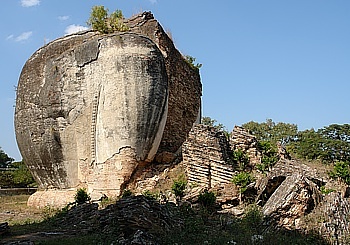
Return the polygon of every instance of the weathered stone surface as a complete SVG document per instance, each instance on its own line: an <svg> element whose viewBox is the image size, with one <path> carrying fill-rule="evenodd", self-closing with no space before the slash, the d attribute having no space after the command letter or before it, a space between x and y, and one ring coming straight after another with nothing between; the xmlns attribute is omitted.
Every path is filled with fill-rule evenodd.
<svg viewBox="0 0 350 245"><path fill-rule="evenodd" d="M159 24L150 13L144 13L125 22L131 27L130 32L101 35L94 31L83 32L57 39L35 52L23 68L18 85L15 118L16 137L24 160L33 174L41 189L66 189L87 186L90 193L98 195L104 193L117 195L141 162L151 162L158 151L161 160L172 161L197 117L200 107L201 87L198 71L193 69L176 49Z"/></svg>
<svg viewBox="0 0 350 245"><path fill-rule="evenodd" d="M5 234L9 232L9 226L7 222L3 222L5 223L0 223L0 235L1 235Z"/></svg>
<svg viewBox="0 0 350 245"><path fill-rule="evenodd" d="M68 203L72 203L75 201L74 197L76 193L76 190L72 188L73 189L56 190L54 189L42 191L38 191L31 195L28 200L27 205L32 206L38 208L48 207L61 208L65 207Z"/></svg>
<svg viewBox="0 0 350 245"><path fill-rule="evenodd" d="M244 128L237 126L236 125L230 135L230 144L233 151L240 149L248 155L250 162L250 164L252 167L261 162L261 153L257 148L258 141L257 141L256 137L248 133Z"/></svg>
<svg viewBox="0 0 350 245"><path fill-rule="evenodd" d="M308 179L312 181L319 186L325 185L329 180L329 178L326 172L322 172L303 163L299 161L295 160L280 159L270 171L265 178L261 178L257 183L258 194L258 198L264 202L266 196L270 196L283 181L289 176L296 174L307 177Z"/></svg>
<svg viewBox="0 0 350 245"><path fill-rule="evenodd" d="M200 124L193 126L186 141L183 146L183 161L186 166L188 179L191 182L210 188L218 184L230 183L234 172L233 166L230 160L230 148L228 142L224 133L219 131L213 127Z"/></svg>
<svg viewBox="0 0 350 245"><path fill-rule="evenodd" d="M349 217L350 207L350 203L348 198L344 198L338 192L333 192L326 196L320 206L315 209L313 213L318 215L318 222L323 221L317 224L320 226L318 230L323 237L324 237L332 244L342 245L349 244L350 228Z"/></svg>
<svg viewBox="0 0 350 245"><path fill-rule="evenodd" d="M16 112L16 124L17 140L25 161L38 180L41 188L53 187L60 188L74 187L85 181L84 177L89 176L89 171L106 162L125 148L133 148L135 161L149 161L153 159L157 150L165 123L167 112L167 77L162 56L157 47L149 39L133 34L114 34L101 38L95 37L87 40L81 45L77 45L72 49L51 58L46 56L46 51L51 49L50 44L34 54L23 69L18 88ZM30 70L31 65L44 63L39 77ZM123 166L119 166L119 177L123 178ZM130 169L126 169L126 175L130 175ZM76 36L66 37L74 40ZM109 164L119 164L115 162Z"/></svg>
<svg viewBox="0 0 350 245"><path fill-rule="evenodd" d="M169 162L169 155L173 155L172 160L177 156L183 143L186 139L188 133L191 129L193 124L200 115L201 105L202 86L200 80L199 72L188 64L183 58L181 54L175 47L172 41L164 31L160 24L155 20L150 12L145 12L127 20L126 24L130 27L132 32L138 33L147 36L156 43L163 54L165 59L165 64L169 82L168 115L161 143L157 154L168 153L165 159L159 158L160 161Z"/></svg>
<svg viewBox="0 0 350 245"><path fill-rule="evenodd" d="M322 196L318 188L314 183L304 176L299 174L295 174L286 177L286 178L271 195L263 207L263 213L271 219L273 219L276 223L277 227L281 227L290 229L298 227L298 223L301 217L311 212L315 206L319 204L322 199Z"/></svg>

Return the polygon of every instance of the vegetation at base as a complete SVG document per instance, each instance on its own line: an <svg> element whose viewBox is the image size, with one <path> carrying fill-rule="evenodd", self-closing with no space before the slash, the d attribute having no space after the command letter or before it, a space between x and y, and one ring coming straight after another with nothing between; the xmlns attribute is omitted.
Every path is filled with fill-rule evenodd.
<svg viewBox="0 0 350 245"><path fill-rule="evenodd" d="M160 229L157 233L152 234L157 244L248 244L267 244L271 245L278 244L294 245L295 244L304 245L313 244L318 245L329 244L320 237L312 234L307 235L301 232L294 230L285 230L281 229L272 231L267 229L266 222L261 211L261 207L254 205L249 205L245 210L245 214L241 217L234 216L230 214L221 214L214 212L208 212L204 205L195 206L183 205L179 206L164 204L160 205L166 205L169 212L180 220L179 225L174 227L168 231ZM41 236L36 239L34 244L116 244L123 235L119 229L118 224L110 223L102 229L97 220L87 214L87 223L81 222L77 222L77 227L73 228L73 224L67 224L68 217L72 217L69 210L58 210L48 209L43 211L47 213L47 217L43 220L28 220L15 224L11 226L11 237L16 237L25 234L32 234L50 232L58 233L63 232L63 235L47 236ZM209 196L206 200L212 200L214 194L202 195ZM71 232L67 233L68 227L71 227Z"/></svg>
<svg viewBox="0 0 350 245"><path fill-rule="evenodd" d="M105 34L110 33L114 33L112 32L119 31L124 32L129 30L129 27L123 22L123 18L124 18L121 10L117 10L110 14L108 14L109 10L103 6L93 6L88 20L87 23L91 28Z"/></svg>
<svg viewBox="0 0 350 245"><path fill-rule="evenodd" d="M306 235L297 231L289 231L281 229L274 231L267 232L261 208L255 205L251 205L246 208L244 217L239 218L228 214L213 214L203 217L202 210L197 210L192 208L180 209L180 215L184 218L184 222L181 228L173 229L160 237L160 244L211 244L215 245L230 244L250 244L273 245L278 245L282 244L289 245L307 245L311 244L316 245L324 245L329 244L319 236L311 234Z"/></svg>
<svg viewBox="0 0 350 245"><path fill-rule="evenodd" d="M180 175L177 180L173 180L172 188L171 186L172 191L176 197L180 199L184 196L186 187L187 187L187 180L186 180L184 175Z"/></svg>
<svg viewBox="0 0 350 245"><path fill-rule="evenodd" d="M345 183L348 185L350 185L350 169L349 162L344 162L340 161L335 163L334 168L329 174L330 177L336 179L340 179Z"/></svg>
<svg viewBox="0 0 350 245"><path fill-rule="evenodd" d="M82 204L87 202L91 200L91 198L89 194L88 194L86 189L84 188L79 188L76 193L74 197L75 198L75 202L78 204Z"/></svg>
<svg viewBox="0 0 350 245"><path fill-rule="evenodd" d="M247 190L247 186L254 181L254 180L250 173L244 172L244 171L237 174L232 178L232 182L237 186L240 188L240 192L243 193Z"/></svg>
<svg viewBox="0 0 350 245"><path fill-rule="evenodd" d="M123 198L128 197L133 195L132 191L128 189L124 190L123 190L121 198L122 197Z"/></svg>
<svg viewBox="0 0 350 245"><path fill-rule="evenodd" d="M215 207L214 206L216 202L216 197L214 192L210 191L209 191L205 189L202 193L201 192L198 198L198 201L202 206L203 207L207 209L211 209Z"/></svg>
<svg viewBox="0 0 350 245"><path fill-rule="evenodd" d="M158 198L160 195L161 194L157 192L153 192L149 190L146 190L142 192L142 195L149 199L158 199Z"/></svg>
<svg viewBox="0 0 350 245"><path fill-rule="evenodd" d="M321 186L320 188L320 192L325 195L327 195L331 193L337 191L333 189L329 189L324 186Z"/></svg>

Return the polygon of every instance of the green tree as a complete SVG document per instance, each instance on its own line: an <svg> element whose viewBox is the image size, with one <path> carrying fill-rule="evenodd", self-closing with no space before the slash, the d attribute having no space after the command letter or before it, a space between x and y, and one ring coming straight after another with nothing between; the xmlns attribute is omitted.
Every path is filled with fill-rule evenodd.
<svg viewBox="0 0 350 245"><path fill-rule="evenodd" d="M11 163L15 160L14 159L8 156L1 148L0 146L0 168L6 168L11 167Z"/></svg>
<svg viewBox="0 0 350 245"><path fill-rule="evenodd" d="M214 127L220 131L222 131L226 132L226 129L224 125L220 123L218 125L217 120L213 119L210 117L202 117L201 123L204 125L206 125Z"/></svg>
<svg viewBox="0 0 350 245"><path fill-rule="evenodd" d="M293 141L287 146L287 150L297 157L308 160L314 160L319 159L326 163L331 163L335 162L340 161L350 162L350 126L347 124L341 125L333 124L326 127L322 128L317 131L313 129L299 132Z"/></svg>
<svg viewBox="0 0 350 245"><path fill-rule="evenodd" d="M238 150L233 151L233 155L232 157L233 163L238 165L240 170L243 171L249 163L250 161L249 157L244 151L240 149L236 149Z"/></svg>
<svg viewBox="0 0 350 245"><path fill-rule="evenodd" d="M317 132L323 140L321 145L320 145L322 153L322 158L326 161L331 162L342 161L346 161L350 162L350 125L348 124L340 125L336 124L332 124L317 131Z"/></svg>
<svg viewBox="0 0 350 245"><path fill-rule="evenodd" d="M292 141L296 137L298 130L297 125L293 124L285 123L281 122L277 123L273 122L272 119L267 119L266 122L260 123L251 121L242 125L242 127L252 134L256 137L258 141L269 141L275 143L279 142L283 145L285 145Z"/></svg>
<svg viewBox="0 0 350 245"><path fill-rule="evenodd" d="M302 131L297 134L297 136L293 142L292 142L286 147L288 151L292 153L295 157L308 160L315 160L319 158L321 158L322 154L321 147L323 143L323 138L313 129L308 130Z"/></svg>
<svg viewBox="0 0 350 245"><path fill-rule="evenodd" d="M14 161L13 166L15 169L12 173L13 178L13 182L16 187L31 187L36 186L36 184L34 180L32 175L27 167L23 161L19 161L21 162L15 162Z"/></svg>
<svg viewBox="0 0 350 245"><path fill-rule="evenodd" d="M104 9L106 8L103 6L93 6L91 11L89 21L88 19L87 23L92 29L97 30L103 33L107 33L108 31L107 23L108 13L108 9Z"/></svg>
<svg viewBox="0 0 350 245"><path fill-rule="evenodd" d="M89 194L88 194L86 189L84 188L79 188L76 193L75 196L75 200L77 204L82 204L87 202L91 200L91 198Z"/></svg>
<svg viewBox="0 0 350 245"><path fill-rule="evenodd" d="M216 201L216 197L214 192L210 191L209 192L206 188L204 191L199 194L198 198L198 202L205 208L209 209L213 209L215 205Z"/></svg>
<svg viewBox="0 0 350 245"><path fill-rule="evenodd" d="M334 169L329 173L330 177L337 179L338 178L345 182L348 185L350 185L350 167L348 162L338 162L334 164Z"/></svg>
<svg viewBox="0 0 350 245"><path fill-rule="evenodd" d="M34 180L32 175L25 164L21 161L19 162L15 162L11 164L11 170L0 171L0 186L3 187L17 188L24 187L32 187L36 186L36 184Z"/></svg>
<svg viewBox="0 0 350 245"><path fill-rule="evenodd" d="M126 31L129 29L123 22L123 18L124 18L121 10L117 10L112 13L108 15L109 10L103 6L93 6L88 20L87 23L93 30L97 30L101 32L102 33L111 33L115 31Z"/></svg>
<svg viewBox="0 0 350 245"><path fill-rule="evenodd" d="M276 164L279 159L278 152L276 144L272 143L269 141L259 141L257 147L260 151L262 153L261 164L257 164L256 168L263 172L267 171L268 170Z"/></svg>

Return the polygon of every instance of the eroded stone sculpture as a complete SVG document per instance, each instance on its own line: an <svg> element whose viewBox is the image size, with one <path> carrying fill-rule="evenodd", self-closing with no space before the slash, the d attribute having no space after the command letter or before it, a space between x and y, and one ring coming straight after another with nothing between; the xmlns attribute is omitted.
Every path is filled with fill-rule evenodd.
<svg viewBox="0 0 350 245"><path fill-rule="evenodd" d="M26 63L22 71L18 86L15 117L15 125L17 141L24 160L38 182L40 190L29 199L29 205L40 206L50 205L59 206L71 201L77 188L86 187L94 199L102 195L118 195L137 168L158 158L160 162L166 159L171 160L175 157L199 113L200 107L201 86L198 72L185 61L158 23L150 13L144 13L125 22L130 26L130 32L102 35L97 32L89 31L75 34L58 39L37 50Z"/></svg>

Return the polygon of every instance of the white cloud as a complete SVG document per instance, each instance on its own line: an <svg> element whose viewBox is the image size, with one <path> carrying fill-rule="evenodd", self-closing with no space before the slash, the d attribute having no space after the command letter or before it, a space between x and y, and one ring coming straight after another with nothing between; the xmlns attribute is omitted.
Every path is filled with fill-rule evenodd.
<svg viewBox="0 0 350 245"><path fill-rule="evenodd" d="M13 39L14 37L14 35L13 34L9 35L6 39L7 40Z"/></svg>
<svg viewBox="0 0 350 245"><path fill-rule="evenodd" d="M27 31L29 32L24 32L21 34L17 36L16 36L12 34L8 36L7 36L6 40L13 40L17 42L19 42L24 41L28 39L32 36L33 32L31 31Z"/></svg>
<svg viewBox="0 0 350 245"><path fill-rule="evenodd" d="M29 32L24 32L15 38L16 43L17 42L24 41L30 38L31 37L33 32L31 31L27 31Z"/></svg>
<svg viewBox="0 0 350 245"><path fill-rule="evenodd" d="M65 21L69 19L71 17L67 16L60 16L57 18L61 21Z"/></svg>
<svg viewBox="0 0 350 245"><path fill-rule="evenodd" d="M30 7L35 6L40 4L40 0L21 0L21 5L24 7Z"/></svg>
<svg viewBox="0 0 350 245"><path fill-rule="evenodd" d="M152 4L156 4L157 2L157 0L149 0Z"/></svg>
<svg viewBox="0 0 350 245"><path fill-rule="evenodd" d="M75 33L81 31L90 29L88 28L83 26L77 25L72 24L72 25L67 26L67 28L65 30L65 34L67 35Z"/></svg>

